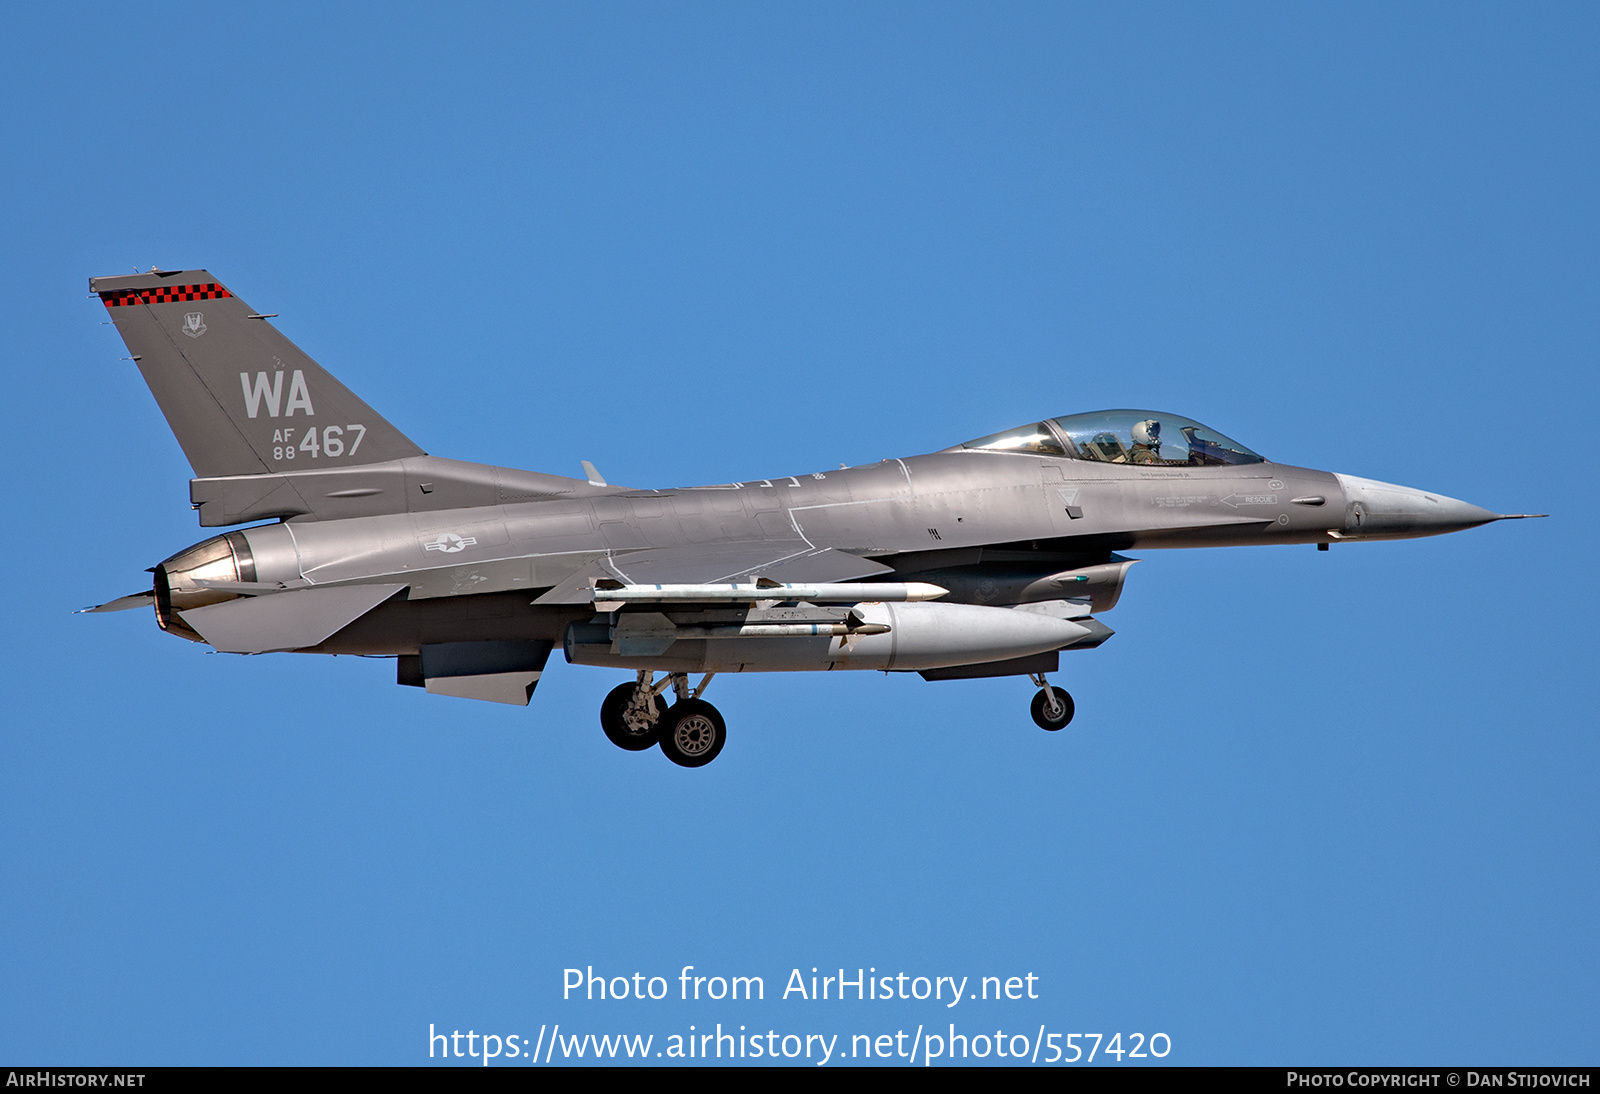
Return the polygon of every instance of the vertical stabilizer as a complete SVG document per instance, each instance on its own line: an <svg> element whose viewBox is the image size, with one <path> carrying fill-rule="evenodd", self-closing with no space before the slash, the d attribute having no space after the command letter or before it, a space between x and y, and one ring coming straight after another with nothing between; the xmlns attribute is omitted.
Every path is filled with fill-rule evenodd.
<svg viewBox="0 0 1600 1094"><path fill-rule="evenodd" d="M422 455L421 449L303 352L205 270L189 270L90 279L90 287L104 303L195 472L201 478L334 469Z"/></svg>

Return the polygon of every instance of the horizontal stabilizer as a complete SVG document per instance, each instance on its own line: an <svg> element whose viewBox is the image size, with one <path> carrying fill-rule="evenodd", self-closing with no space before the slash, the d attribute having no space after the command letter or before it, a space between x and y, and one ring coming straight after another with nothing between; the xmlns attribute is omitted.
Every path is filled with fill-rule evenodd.
<svg viewBox="0 0 1600 1094"><path fill-rule="evenodd" d="M75 614L106 612L113 612L139 608L145 608L153 606L156 597L153 589L122 597L103 604L78 610Z"/></svg>
<svg viewBox="0 0 1600 1094"><path fill-rule="evenodd" d="M219 652L256 653L312 648L406 587L402 584L364 584L344 586L307 588L260 596L246 597L180 612L180 617Z"/></svg>

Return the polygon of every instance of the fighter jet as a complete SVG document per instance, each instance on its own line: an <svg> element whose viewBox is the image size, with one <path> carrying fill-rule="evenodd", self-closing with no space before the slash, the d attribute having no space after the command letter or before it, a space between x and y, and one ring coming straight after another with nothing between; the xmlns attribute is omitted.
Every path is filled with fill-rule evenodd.
<svg viewBox="0 0 1600 1094"><path fill-rule="evenodd" d="M90 279L195 472L189 491L202 528L242 526L181 550L155 567L152 588L85 611L150 606L165 633L241 655L281 651L394 658L397 682L441 695L527 705L556 645L569 663L628 671L600 706L601 729L622 750L658 748L677 765L699 768L716 758L727 739L724 718L703 697L714 675L744 672L871 670L918 673L930 682L1016 675L1032 682L1032 720L1052 732L1073 720L1072 696L1048 682L1062 652L1094 649L1113 634L1097 617L1116 606L1136 549L1348 542L1438 535L1513 517L1426 491L1274 462L1188 417L1146 410L1108 410L1048 418L923 455L752 481L660 490L613 486L586 460L582 479L429 456L204 269Z"/></svg>

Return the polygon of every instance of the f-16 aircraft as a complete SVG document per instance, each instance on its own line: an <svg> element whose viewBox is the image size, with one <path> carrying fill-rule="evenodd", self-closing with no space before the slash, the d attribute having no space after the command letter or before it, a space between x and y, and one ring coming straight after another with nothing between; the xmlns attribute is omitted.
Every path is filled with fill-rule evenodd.
<svg viewBox="0 0 1600 1094"><path fill-rule="evenodd" d="M1135 549L1346 542L1436 535L1508 518L1471 504L1416 489L1272 462L1223 434L1182 416L1146 410L1110 410L1048 418L923 455L755 481L670 489L614 487L586 460L582 480L429 456L206 271L158 271L90 279L194 470L189 492L203 528L248 525L185 548L155 567L152 588L86 611L152 606L162 631L230 653L302 652L395 658L398 682L442 695L527 705L555 645L569 662L630 672L600 705L600 725L612 743L632 752L656 746L677 765L697 768L716 758L727 739L724 718L703 697L714 675L743 672L863 670L918 673L930 682L1017 675L1033 684L1032 719L1052 731L1073 720L1072 696L1047 682L1063 651L1090 650L1113 634L1097 617L1117 604Z"/></svg>

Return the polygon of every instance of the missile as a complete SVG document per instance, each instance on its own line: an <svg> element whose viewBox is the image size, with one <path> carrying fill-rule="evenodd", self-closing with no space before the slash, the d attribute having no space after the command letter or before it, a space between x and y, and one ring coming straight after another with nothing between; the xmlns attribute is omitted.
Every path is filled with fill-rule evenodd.
<svg viewBox="0 0 1600 1094"><path fill-rule="evenodd" d="M676 626L675 638L711 638L716 639L835 636L869 636L889 633L892 627L883 623L858 623L849 621L836 623L741 624L696 626Z"/></svg>
<svg viewBox="0 0 1600 1094"><path fill-rule="evenodd" d="M926 582L874 583L786 584L762 580L747 584L641 584L627 585L608 579L596 579L593 589L594 606L600 611L613 611L630 604L674 602L731 602L736 603L794 601L822 603L913 602L934 600L947 595L948 589Z"/></svg>

